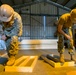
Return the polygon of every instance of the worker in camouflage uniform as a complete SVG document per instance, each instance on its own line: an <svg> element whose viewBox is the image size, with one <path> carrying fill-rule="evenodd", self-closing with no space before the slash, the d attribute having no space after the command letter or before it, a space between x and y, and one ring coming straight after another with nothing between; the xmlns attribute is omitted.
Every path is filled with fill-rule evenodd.
<svg viewBox="0 0 76 75"><path fill-rule="evenodd" d="M9 58L7 63L8 67L9 65L13 65L15 61L15 56L18 52L19 48L18 47L19 42L18 41L18 37L22 35L22 20L19 14L17 12L16 13L12 7L6 4L2 4L4 5L1 5L0 10L0 20L2 21L2 25L4 33L3 34L2 39L5 39L7 50L7 51Z"/></svg>
<svg viewBox="0 0 76 75"><path fill-rule="evenodd" d="M59 35L58 33L59 38L58 43L58 51L60 54L60 62L65 62L64 58L64 54L63 54L65 49L64 44L64 38L67 39L68 49L68 53L70 54L71 60L72 60L76 61L74 57L74 52L73 39L72 30L72 26L75 22L76 24L76 9L74 9L69 13L64 14L59 18L58 23L58 28L57 28Z"/></svg>

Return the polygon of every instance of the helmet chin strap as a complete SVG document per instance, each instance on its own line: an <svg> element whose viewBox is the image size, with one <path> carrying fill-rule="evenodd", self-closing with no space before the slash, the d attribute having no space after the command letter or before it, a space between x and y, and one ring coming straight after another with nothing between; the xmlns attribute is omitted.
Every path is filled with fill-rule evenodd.
<svg viewBox="0 0 76 75"><path fill-rule="evenodd" d="M5 27L7 28L12 26L14 22L13 18L14 20L14 16L12 16L11 20L8 22L3 22Z"/></svg>

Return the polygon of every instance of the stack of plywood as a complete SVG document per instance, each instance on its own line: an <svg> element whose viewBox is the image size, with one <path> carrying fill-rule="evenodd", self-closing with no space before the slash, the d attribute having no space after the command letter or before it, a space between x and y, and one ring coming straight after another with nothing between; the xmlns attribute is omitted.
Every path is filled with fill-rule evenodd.
<svg viewBox="0 0 76 75"><path fill-rule="evenodd" d="M22 40L19 46L21 50L36 49L57 49L57 43L58 39L54 39L46 40L48 39L44 39L42 40Z"/></svg>

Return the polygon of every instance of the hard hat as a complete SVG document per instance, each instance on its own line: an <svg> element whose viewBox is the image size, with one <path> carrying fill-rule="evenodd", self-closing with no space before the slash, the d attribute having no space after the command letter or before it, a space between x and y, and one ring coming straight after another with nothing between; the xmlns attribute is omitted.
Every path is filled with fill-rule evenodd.
<svg viewBox="0 0 76 75"><path fill-rule="evenodd" d="M71 13L71 19L72 23L76 23L76 9L72 9L74 10L71 10L70 15Z"/></svg>
<svg viewBox="0 0 76 75"><path fill-rule="evenodd" d="M71 11L70 15L71 13L71 18L74 20L76 20L76 9L71 10Z"/></svg>
<svg viewBox="0 0 76 75"><path fill-rule="evenodd" d="M0 10L0 20L4 22L9 22L11 19L13 15L14 11L14 9L10 6L6 4L2 4L4 5L1 5Z"/></svg>

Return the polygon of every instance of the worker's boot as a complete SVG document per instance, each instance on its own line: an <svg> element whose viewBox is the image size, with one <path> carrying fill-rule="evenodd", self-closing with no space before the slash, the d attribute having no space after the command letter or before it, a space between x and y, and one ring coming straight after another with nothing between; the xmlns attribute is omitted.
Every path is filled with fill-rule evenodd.
<svg viewBox="0 0 76 75"><path fill-rule="evenodd" d="M15 56L10 56L8 62L5 64L8 66L12 66L14 64L15 60Z"/></svg>
<svg viewBox="0 0 76 75"><path fill-rule="evenodd" d="M60 62L63 63L65 62L64 58L64 54L62 53L60 53Z"/></svg>
<svg viewBox="0 0 76 75"><path fill-rule="evenodd" d="M70 54L72 62L73 61L75 61L76 64L76 58L75 60L74 54Z"/></svg>

